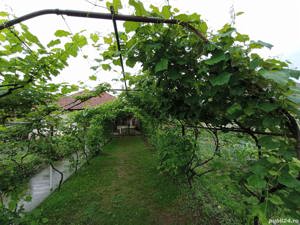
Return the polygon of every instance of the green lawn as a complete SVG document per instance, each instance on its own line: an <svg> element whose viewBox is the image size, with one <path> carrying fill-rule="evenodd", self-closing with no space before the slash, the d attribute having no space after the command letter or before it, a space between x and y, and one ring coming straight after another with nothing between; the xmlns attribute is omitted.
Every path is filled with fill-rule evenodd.
<svg viewBox="0 0 300 225"><path fill-rule="evenodd" d="M54 193L41 204L34 212L42 210L42 216L49 219L48 224L58 225L61 224L112 225L144 225L193 224L183 207L182 198L180 186L175 184L168 178L159 174L156 168L157 164L153 151L144 142L141 137L124 137L115 139L108 145L107 145L103 154L91 160L91 164L83 166L77 174L73 176L62 186L61 190Z"/></svg>

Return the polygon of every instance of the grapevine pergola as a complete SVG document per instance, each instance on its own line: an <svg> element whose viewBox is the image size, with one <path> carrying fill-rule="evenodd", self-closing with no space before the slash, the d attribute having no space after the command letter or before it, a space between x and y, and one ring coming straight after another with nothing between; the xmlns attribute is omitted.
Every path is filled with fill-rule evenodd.
<svg viewBox="0 0 300 225"><path fill-rule="evenodd" d="M112 5L110 8L111 13L105 13L85 11L75 10L50 9L46 9L33 12L17 18L8 21L0 25L0 31L6 28L9 28L24 21L37 17L51 14L64 16L63 15L74 17L88 18L95 19L112 20L119 54L121 68L124 81L125 88L126 94L128 91L128 89L125 77L125 73L123 60L121 52L121 47L120 42L117 25L116 21L125 21L146 23L163 24L175 24L180 25L188 30L192 32L196 35L206 43L209 43L209 41L204 34L201 33L201 32L188 22L183 21L176 19L168 19L152 17L129 15L116 14L113 7ZM258 134L276 136L285 136L285 134L279 133L270 132L254 131L248 130L246 133L253 134ZM245 131L244 129L233 128L221 127L217 127L216 130L236 132L240 132L245 133ZM208 127L202 126L198 126L198 128L203 129L209 129ZM113 90L119 90L118 88ZM256 142L258 141L254 138Z"/></svg>
<svg viewBox="0 0 300 225"><path fill-rule="evenodd" d="M116 14L112 5L110 8L111 14L107 13L101 13L85 11L73 10L49 9L42 10L33 12L12 20L6 22L0 25L0 30L7 28L25 21L39 16L52 14L59 15L63 16L63 15L75 17L90 18L97 19L112 20L113 22L114 30L117 43L122 71L126 93L128 90L126 81L125 77L125 73L122 55L121 52L120 42L117 25L116 21L129 21L133 22L154 23L179 24L184 27L193 32L203 40L203 41L208 42L207 38L198 30L189 23L174 19L168 19L149 17L137 16Z"/></svg>
<svg viewBox="0 0 300 225"><path fill-rule="evenodd" d="M0 25L0 31L25 21L39 16L52 14L56 15L98 19L112 20L116 41L108 43L119 53L108 57L109 60L120 61L126 94L130 91L138 91L137 98L140 97L140 107L154 118L159 118L158 112L164 115L165 123L170 127L174 124L168 124L168 118L174 119L182 129L182 137L185 136L185 128L194 128L196 141L198 137L198 129L206 129L213 135L215 143L214 155L210 158L201 162L201 158L189 171L193 172L191 177L196 174L194 170L197 166L202 166L212 160L219 150L218 131L243 133L248 135L254 140L258 149L257 166L252 172L253 165L249 163L249 170L245 177L239 178L241 184L249 195L256 198L260 204L267 202L268 195L285 189L289 190L291 194L296 193L296 188L299 183L300 174L297 170L292 177L287 167L296 163L295 158L300 159L300 144L299 113L296 104L285 104L288 95L282 95L286 91L291 91L287 86L288 81L281 83L280 77L273 80L269 77L261 76L259 69L274 72L279 72L287 66L279 63L262 59L256 54L249 56L249 52L261 43L254 43L254 47L250 47L245 50L245 43L250 40L248 36L237 33L237 37L230 36L234 29L229 25L213 38L206 34L207 29L203 29L183 19L168 19L156 17L125 15L116 13L111 5L109 13L105 13L71 10L49 9L34 12L6 22ZM126 63L131 60L131 68L138 62L142 62L146 72L145 76L151 85L137 82L136 89L128 90L125 77L125 72L118 29L116 21L121 21L143 23L178 25L192 33L188 38L185 34L177 39L178 30L166 29L162 26L158 27L154 31L150 29L140 31L140 35L133 36L132 40L140 44L135 46L136 56L132 51L127 56ZM144 36L151 36L161 31L162 42L157 51L152 45L155 40L149 44ZM13 86L6 95L25 86ZM196 155L194 151L188 165L192 166ZM288 152L295 149L295 156L279 154ZM271 157L263 152L264 148L270 150ZM12 31L13 35L28 48L24 42ZM259 224L258 218L255 214L254 225ZM242 47L235 45L235 41L243 43ZM157 96L148 95L151 91L157 93ZM188 51L193 47L200 52ZM259 139L263 135L268 135L267 139ZM274 117L275 121L265 120L270 117ZM277 137L278 141L273 143L273 137ZM279 176L274 170L284 174ZM144 47L148 44L150 45L149 50ZM90 118L84 117L83 123ZM244 107L248 107L248 112L245 111ZM252 205L255 209L257 203ZM201 175L213 170L208 170ZM220 43L216 43L220 37ZM131 102L135 100L133 95ZM83 97L80 101L86 101ZM145 13L140 15L150 15ZM291 198L287 195L286 199ZM267 174L262 176L263 172ZM183 59L179 59L181 55ZM262 105L259 109L258 105Z"/></svg>
<svg viewBox="0 0 300 225"><path fill-rule="evenodd" d="M89 18L100 19L120 21L142 22L145 23L159 23L174 24L178 24L192 31L202 39L207 42L208 42L207 38L198 30L189 23L174 19L168 19L149 17L137 16L127 15L115 14L113 10L111 14L105 13L101 13L85 11L71 10L49 9L37 11L25 15L20 17L6 22L0 26L0 30L10 27L14 25L33 18L44 15L51 14L71 16L76 17Z"/></svg>

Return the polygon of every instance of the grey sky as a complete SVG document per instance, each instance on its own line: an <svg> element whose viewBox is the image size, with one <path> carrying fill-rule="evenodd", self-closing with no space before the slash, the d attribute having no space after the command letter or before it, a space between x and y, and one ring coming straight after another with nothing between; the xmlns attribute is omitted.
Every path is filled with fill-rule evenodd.
<svg viewBox="0 0 300 225"><path fill-rule="evenodd" d="M202 15L202 19L206 20L210 29L216 30L226 23L231 21L230 16L230 10L233 5L236 12L243 11L244 14L236 18L236 28L242 33L249 34L251 39L264 41L275 45L271 50L265 50L260 53L264 56L269 56L291 61L291 68L300 68L300 0L234 0L169 0L170 4L178 8L183 12L196 12ZM16 16L20 16L30 12L47 8L73 9L104 12L108 12L105 9L92 6L84 0L25 0L0 0L0 10L12 11ZM60 76L54 79L55 82L65 82L75 83L82 79L88 86L93 86L100 81L107 81L112 83L114 87L120 87L120 83L111 80L121 77L120 73L100 71L97 75L98 79L97 82L89 81L88 76L95 74L89 68L96 53L92 48L84 48L82 54L88 54L90 59L89 62L81 57L70 60L69 67L65 69ZM55 30L60 29L68 30L60 16L48 15L24 22L30 27L31 31L39 37L43 43L49 42L53 37ZM113 31L112 22L108 21L67 17L65 17L73 33L85 29L89 32L98 32L103 35ZM150 0L144 1L145 5L150 3L159 6L166 4L166 0ZM126 3L124 3L125 8L120 13L126 14L130 12ZM121 30L121 23L118 24ZM96 0L90 0L92 3Z"/></svg>

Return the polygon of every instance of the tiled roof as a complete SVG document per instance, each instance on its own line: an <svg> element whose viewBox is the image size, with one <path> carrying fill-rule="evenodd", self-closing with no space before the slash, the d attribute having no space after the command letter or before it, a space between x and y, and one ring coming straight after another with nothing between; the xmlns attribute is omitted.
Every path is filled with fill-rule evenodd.
<svg viewBox="0 0 300 225"><path fill-rule="evenodd" d="M117 97L115 97L105 92L100 95L96 97L93 97L84 102L80 102L80 100L77 100L73 97L83 94L83 92L79 92L70 96L63 97L58 100L58 104L66 110L80 110L85 108L89 108L97 106L113 100Z"/></svg>

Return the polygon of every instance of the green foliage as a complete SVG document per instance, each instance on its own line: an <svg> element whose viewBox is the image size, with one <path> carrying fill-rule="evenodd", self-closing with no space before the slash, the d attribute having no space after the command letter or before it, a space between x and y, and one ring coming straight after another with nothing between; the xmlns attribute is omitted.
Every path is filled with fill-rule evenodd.
<svg viewBox="0 0 300 225"><path fill-rule="evenodd" d="M136 22L133 22L128 21L124 22L123 26L124 26L126 33L128 33L134 31L139 27L140 27L140 24Z"/></svg>
<svg viewBox="0 0 300 225"><path fill-rule="evenodd" d="M121 118L134 115L138 116L137 110L129 106L125 99L121 98L110 102L106 103L98 107L84 110L73 114L65 128L65 134L68 138L70 140L75 138L74 142L77 143L76 151L83 151L84 154L88 153L91 157L99 154L103 151L103 146L107 144L111 140L113 131L114 131L115 121L119 118ZM87 92L86 95L79 96L78 98L82 101L91 97ZM105 84L96 88L95 92L100 91L97 95L103 92L101 88L105 87ZM69 146L73 146L73 144L68 144Z"/></svg>
<svg viewBox="0 0 300 225"><path fill-rule="evenodd" d="M231 75L230 73L225 72L223 73L219 75L218 75L212 79L211 80L212 85L215 86L224 85L228 83L230 79Z"/></svg>
<svg viewBox="0 0 300 225"><path fill-rule="evenodd" d="M95 81L97 80L97 76L93 75L89 77L90 80Z"/></svg>
<svg viewBox="0 0 300 225"><path fill-rule="evenodd" d="M175 176L182 174L187 176L191 187L194 176L225 168L230 179L225 181L243 201L238 213L246 218L243 222L252 223L254 218L264 224L273 216L289 216L295 218L299 217L299 205L296 201L300 191L299 184L300 135L299 122L300 90L292 78L298 78L299 72L287 69L288 64L273 58L265 59L255 53L257 49L272 48L271 44L261 41L251 41L248 35L242 34L229 24L225 24L221 29L215 32L209 32L206 22L197 14L181 14L170 6L164 6L160 9L151 5L149 11L139 0L129 0L129 4L134 10L134 15L178 19L180 23L171 25L124 22L125 31L119 34L122 44L121 53L129 66L141 65L141 71L135 76L126 76L132 88L138 91L127 94L127 98L92 109L76 113L66 124L62 126L59 109L48 103L55 102L60 95L77 90L76 86L50 84L49 80L60 73L68 64L68 60L71 56L76 57L80 49L89 43L82 31L73 35L69 32L62 30L55 31L56 38L45 46L22 24L13 29L4 29L0 35L0 66L0 112L1 124L21 119L31 124L24 130L19 128L15 130L5 126L1 127L1 143L5 148L0 154L5 156L5 162L1 162L1 167L6 167L0 175L1 183L5 184L1 193L11 192L31 168L22 161L23 154L32 146L32 153L48 163L81 151L88 158L101 152L104 145L110 138L114 122L118 117L134 115L140 118L149 137L159 148L161 160L161 170ZM215 155L222 155L218 132L234 131L249 135L256 147L257 152L247 151L245 155L236 152L226 160L216 159ZM119 66L119 52L112 34L102 38L107 48L92 69L97 70L101 64L103 70L111 70L113 65ZM203 155L198 142L199 129L208 129L214 141L209 146L215 146L214 154ZM104 84L76 98L83 101L107 91L111 86ZM95 48L100 49L99 36L91 33L90 38ZM122 1L114 0L106 6L113 6L116 12L122 8ZM173 124L177 130L180 123L182 131L181 135L171 130ZM236 210L237 206L230 201L226 206ZM187 127L194 127L194 133L187 131ZM239 156L240 163L230 161ZM27 138L33 132L36 138ZM6 17L7 13L0 13L1 17ZM12 163L13 159L17 162L18 167Z"/></svg>
<svg viewBox="0 0 300 225"><path fill-rule="evenodd" d="M48 43L47 47L43 46L36 36L32 34L27 26L22 24L13 28L7 29L1 31L0 45L1 57L0 64L2 65L0 71L1 84L0 85L0 103L1 107L0 114L0 119L2 124L12 117L23 118L35 105L44 104L53 101L61 94L66 94L77 89L76 85L60 84L54 84L49 82L53 77L58 75L68 64L68 57L77 55L78 50L87 44L87 39L83 34L79 33L72 35L68 32L63 30L58 30L54 33L57 38ZM72 41L67 42L66 38ZM95 41L95 36L92 37Z"/></svg>
<svg viewBox="0 0 300 225"><path fill-rule="evenodd" d="M129 5L133 6L135 10L135 15L140 16L146 16L147 14L147 12L145 8L144 7L142 2L138 0L129 0Z"/></svg>
<svg viewBox="0 0 300 225"><path fill-rule="evenodd" d="M154 15L158 17L167 18L171 16L184 22L192 22L195 29L199 30L208 41L184 29L180 25L142 24L138 26L128 23L124 23L126 39L123 50L125 57L126 65L133 67L137 64L141 65L142 70L134 79L130 79L131 85L139 91L132 93L128 96L133 105L138 106L143 113L164 125L173 122L179 121L185 126L205 125L213 131L217 129L224 130L237 130L250 136L256 144L258 153L252 162L245 162L245 168L239 172L231 171L233 181L240 184L240 190L242 194L249 198L245 207L250 222L256 216L263 222L275 213L290 215L297 218L297 208L287 199L290 194L298 191L299 173L295 172L293 177L286 166L293 158L300 157L298 120L299 116L299 91L296 85L287 69L288 64L275 59L264 59L254 52L257 49L273 47L264 41L253 41L246 35L238 33L235 28L226 23L218 32L208 33L206 23L200 19L200 15L194 14L190 15L180 14L169 7L165 7L161 10L151 5L149 12L139 1L129 1L135 9L135 15ZM168 143L163 148L167 156L174 156L174 162L170 159L171 164L164 165L172 171L184 164L186 158L179 156L180 148L184 152L184 148L181 144L186 142L178 137L172 139L181 140L173 146L164 135L159 141ZM105 54L104 60L109 62L117 59L113 47L116 43L111 43ZM279 137L263 136L259 133L280 133Z"/></svg>
<svg viewBox="0 0 300 225"><path fill-rule="evenodd" d="M3 126L0 135L1 150L0 155L0 180L1 184L0 189L0 197L1 201L0 208L0 218L1 224L38 224L39 219L35 218L27 221L28 220L22 216L23 207L19 204L20 199L31 200L27 197L24 198L24 183L27 182L29 176L35 172L43 162L51 162L64 156L62 149L57 147L58 146L59 138L54 136L54 128L58 121L58 118L52 113L56 108L52 106L38 108L37 105L35 111L27 114L27 122L14 122L17 124L12 124L9 126ZM8 199L8 201L4 203L2 199Z"/></svg>
<svg viewBox="0 0 300 225"><path fill-rule="evenodd" d="M98 85L92 90L87 90L85 91L81 94L75 97L76 100L80 100L82 102L86 101L91 98L94 97L99 96L103 93L107 91L111 88L110 84L106 83L102 83ZM96 77L90 77L91 80L96 80Z"/></svg>
<svg viewBox="0 0 300 225"><path fill-rule="evenodd" d="M99 36L96 34L90 34L90 37L94 43L97 43L99 39Z"/></svg>
<svg viewBox="0 0 300 225"><path fill-rule="evenodd" d="M167 70L168 68L168 60L163 58L164 59L161 59L155 67L155 71L156 73L162 71Z"/></svg>
<svg viewBox="0 0 300 225"><path fill-rule="evenodd" d="M112 2L107 1L106 4L106 6L109 10L111 6L112 8L113 6L113 8L117 14L118 12L118 10L123 8L122 4L121 0L112 0Z"/></svg>
<svg viewBox="0 0 300 225"><path fill-rule="evenodd" d="M68 36L72 34L71 33L67 31L62 30L58 30L55 32L55 36L60 37Z"/></svg>
<svg viewBox="0 0 300 225"><path fill-rule="evenodd" d="M169 129L168 131L164 130L158 133L157 142L156 146L157 146L160 162L159 169L163 172L170 174L172 176L176 177L185 176L187 168L193 155L194 148L192 143L189 138L180 135Z"/></svg>

